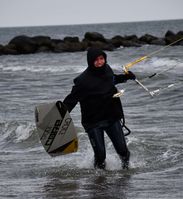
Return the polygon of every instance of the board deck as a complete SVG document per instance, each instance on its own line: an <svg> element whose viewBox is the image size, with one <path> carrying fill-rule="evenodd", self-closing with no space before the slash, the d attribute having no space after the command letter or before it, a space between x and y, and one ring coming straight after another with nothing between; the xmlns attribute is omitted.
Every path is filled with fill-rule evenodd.
<svg viewBox="0 0 183 199"><path fill-rule="evenodd" d="M78 148L78 140L76 130L74 126L73 121L65 105L60 101L56 101L58 102L54 102L41 104L35 107L35 118L37 130L40 140L44 148L49 155L53 156L64 155L70 153L76 152Z"/></svg>

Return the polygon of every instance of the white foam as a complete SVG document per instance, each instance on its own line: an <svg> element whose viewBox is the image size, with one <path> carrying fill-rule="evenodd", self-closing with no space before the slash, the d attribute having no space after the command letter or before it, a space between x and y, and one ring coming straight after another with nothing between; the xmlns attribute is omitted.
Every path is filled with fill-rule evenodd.
<svg viewBox="0 0 183 199"><path fill-rule="evenodd" d="M72 66L68 65L62 66L57 66L41 65L26 65L20 66L22 65L15 66L11 65L13 66L6 66L6 67L1 65L0 68L1 69L4 71L17 72L22 71L33 72L37 73L38 72L42 72L55 73L59 72L66 73L71 73L72 70L72 73L78 73L82 72L85 68L82 66Z"/></svg>
<svg viewBox="0 0 183 199"><path fill-rule="evenodd" d="M33 128L31 124L22 124L18 126L17 127L15 131L16 139L15 138L15 143L21 142L29 138L32 132Z"/></svg>
<svg viewBox="0 0 183 199"><path fill-rule="evenodd" d="M152 65L152 66L156 67L160 67L164 66L168 67L173 66L178 64L177 60L175 60L168 58L159 58L155 57L153 58L152 58L150 62Z"/></svg>
<svg viewBox="0 0 183 199"><path fill-rule="evenodd" d="M3 70L3 66L0 62L0 70Z"/></svg>
<svg viewBox="0 0 183 199"><path fill-rule="evenodd" d="M172 67L173 70L174 65L177 68L182 68L183 66L183 64L181 60L166 57L160 58L162 57L152 57L152 58L145 60L136 64L131 68L129 68L129 70L138 71L138 72L145 71L150 71L159 70L157 71L165 70ZM115 70L123 72L122 64L120 63L115 63L111 65L114 70L115 72Z"/></svg>
<svg viewBox="0 0 183 199"><path fill-rule="evenodd" d="M107 164L106 165L106 169L109 170L121 170L121 161L119 157L115 154L107 154L106 162Z"/></svg>

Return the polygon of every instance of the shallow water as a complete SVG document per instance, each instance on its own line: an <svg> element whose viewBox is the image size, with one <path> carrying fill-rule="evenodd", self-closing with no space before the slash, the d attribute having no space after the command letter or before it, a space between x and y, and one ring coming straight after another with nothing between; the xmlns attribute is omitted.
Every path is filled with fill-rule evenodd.
<svg viewBox="0 0 183 199"><path fill-rule="evenodd" d="M148 88L151 91L161 88L160 93L153 98L139 86L132 81L119 85L119 89L124 89L125 93L121 98L123 104L127 125L132 131L131 135L127 137L127 141L131 154L130 168L127 172L121 169L120 161L110 141L106 136L107 162L107 166L106 171L93 170L93 152L87 136L82 127L80 121L80 110L78 104L71 113L78 133L79 143L79 147L78 152L68 155L52 158L45 152L38 138L34 120L34 109L37 104L64 98L70 91L72 84L72 79L85 69L86 63L86 52L55 54L47 53L43 53L31 55L5 56L0 57L0 138L0 198L15 198L19 199L30 198L56 198L111 198L138 199L156 198L161 199L174 198L178 199L182 198L183 193L182 189L183 185L183 135L182 137L183 129L182 123L183 119L183 101L182 76L183 59L182 57L183 47L178 46L174 46L133 67L132 70L137 76ZM107 52L108 56L108 62L115 71L119 73L122 65L138 58L160 48L159 46L144 46L140 48L121 48L111 52ZM155 73L161 73L153 78L145 78ZM172 69L162 73L167 67ZM168 88L169 84L174 84L173 86Z"/></svg>

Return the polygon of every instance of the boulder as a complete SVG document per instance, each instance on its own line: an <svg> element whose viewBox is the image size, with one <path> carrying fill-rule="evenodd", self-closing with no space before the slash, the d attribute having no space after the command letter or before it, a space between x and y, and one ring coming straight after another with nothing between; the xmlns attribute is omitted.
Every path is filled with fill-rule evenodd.
<svg viewBox="0 0 183 199"><path fill-rule="evenodd" d="M86 32L84 36L84 40L93 41L107 42L106 41L106 40L103 35L97 32Z"/></svg>
<svg viewBox="0 0 183 199"><path fill-rule="evenodd" d="M183 31L180 31L176 34L178 35L182 37L183 37Z"/></svg>
<svg viewBox="0 0 183 199"><path fill-rule="evenodd" d="M54 43L54 45L53 52L56 53L60 53L64 52L64 42L57 42L59 43Z"/></svg>
<svg viewBox="0 0 183 199"><path fill-rule="evenodd" d="M50 37L46 36L34 36L36 37L32 37L32 39L35 43L37 47L36 53L37 52L47 52L52 51L52 50L54 47L54 45Z"/></svg>
<svg viewBox="0 0 183 199"><path fill-rule="evenodd" d="M142 36L139 38L140 41L145 43L148 44L152 44L153 39L154 40L157 40L158 38L154 36L149 34L146 34Z"/></svg>
<svg viewBox="0 0 183 199"><path fill-rule="evenodd" d="M178 42L177 44L178 44L182 46L183 46L183 31L179 31L177 34L178 37L182 38L181 41Z"/></svg>
<svg viewBox="0 0 183 199"><path fill-rule="evenodd" d="M122 44L124 40L124 37L120 36L121 35L116 35L116 36L110 39L109 42L110 43L116 48L119 48Z"/></svg>
<svg viewBox="0 0 183 199"><path fill-rule="evenodd" d="M36 51L36 53L37 53L44 52L42 53L47 52L52 52L53 51L53 47L50 48L50 47L43 45L44 46L39 46Z"/></svg>
<svg viewBox="0 0 183 199"><path fill-rule="evenodd" d="M165 38L157 38L159 39L152 40L151 43L153 45L166 45L166 43L164 39Z"/></svg>
<svg viewBox="0 0 183 199"><path fill-rule="evenodd" d="M128 40L123 40L122 42L122 46L125 47L141 47L141 44L134 41Z"/></svg>
<svg viewBox="0 0 183 199"><path fill-rule="evenodd" d="M0 55L3 55L4 53L4 46L0 44Z"/></svg>
<svg viewBox="0 0 183 199"><path fill-rule="evenodd" d="M173 32L169 30L169 31L166 32L165 36L165 40L167 45L172 43L175 42L176 42L174 45L182 45L183 35L183 31L180 31L176 34ZM176 41L180 40L181 41L177 42Z"/></svg>
<svg viewBox="0 0 183 199"><path fill-rule="evenodd" d="M33 43L34 41L36 45L39 46L44 46L51 47L52 45L52 41L50 37L48 36L34 36L33 38L32 36Z"/></svg>
<svg viewBox="0 0 183 199"><path fill-rule="evenodd" d="M64 41L60 39L52 39L51 42L52 40L52 44L57 44L65 42Z"/></svg>
<svg viewBox="0 0 183 199"><path fill-rule="evenodd" d="M91 41L89 42L88 43L88 47L100 48L100 49L109 51L113 51L114 50L114 46L112 44L99 41Z"/></svg>
<svg viewBox="0 0 183 199"><path fill-rule="evenodd" d="M74 43L72 42L77 43L79 42L79 38L77 37L65 37L63 41L66 42Z"/></svg>
<svg viewBox="0 0 183 199"><path fill-rule="evenodd" d="M59 43L57 40L54 47L54 50L53 51L58 53L61 52L73 52L82 51L86 50L87 46L88 45L84 42L80 42L78 37L65 37L62 42L60 39Z"/></svg>
<svg viewBox="0 0 183 199"><path fill-rule="evenodd" d="M82 51L86 50L87 46L88 45L84 42L61 42L57 44L56 44L53 51L54 52L58 53L63 52L73 52Z"/></svg>
<svg viewBox="0 0 183 199"><path fill-rule="evenodd" d="M176 34L172 31L168 30L165 34L165 37L174 37L175 35Z"/></svg>
<svg viewBox="0 0 183 199"><path fill-rule="evenodd" d="M124 40L128 40L138 43L139 41L138 37L135 35L127 35L129 36L124 36Z"/></svg>
<svg viewBox="0 0 183 199"><path fill-rule="evenodd" d="M71 52L84 51L85 49L85 48L82 42L72 42L74 43L69 42L65 42L63 45L63 48L64 52Z"/></svg>
<svg viewBox="0 0 183 199"><path fill-rule="evenodd" d="M7 44L9 45L5 45L3 49L3 54L8 55L16 55L20 53L18 52L15 45L13 44Z"/></svg>
<svg viewBox="0 0 183 199"><path fill-rule="evenodd" d="M34 40L30 37L23 35L19 35L21 36L17 36L12 39L9 43L9 44L13 44L15 47L18 53L18 54L22 54L35 53L37 49L37 46Z"/></svg>
<svg viewBox="0 0 183 199"><path fill-rule="evenodd" d="M52 39L52 44L53 48L52 51L56 53L60 53L63 52L64 48L63 47L64 41L60 39Z"/></svg>

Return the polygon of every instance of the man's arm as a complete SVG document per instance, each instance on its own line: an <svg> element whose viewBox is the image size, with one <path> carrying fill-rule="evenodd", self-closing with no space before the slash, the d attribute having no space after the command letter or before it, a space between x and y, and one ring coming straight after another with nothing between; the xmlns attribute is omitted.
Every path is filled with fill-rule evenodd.
<svg viewBox="0 0 183 199"><path fill-rule="evenodd" d="M114 84L124 83L128 80L135 80L136 78L135 74L130 71L128 71L128 74L118 74L120 75L114 74Z"/></svg>

